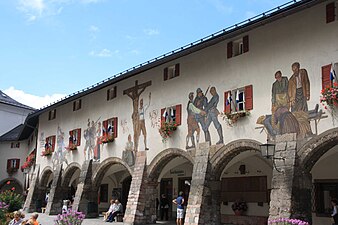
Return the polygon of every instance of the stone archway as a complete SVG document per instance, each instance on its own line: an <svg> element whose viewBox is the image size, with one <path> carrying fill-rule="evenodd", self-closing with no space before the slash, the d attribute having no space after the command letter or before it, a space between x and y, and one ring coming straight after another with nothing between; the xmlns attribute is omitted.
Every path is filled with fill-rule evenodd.
<svg viewBox="0 0 338 225"><path fill-rule="evenodd" d="M73 198L75 195L76 189L80 174L81 170L81 165L75 162L71 162L64 171L62 177L61 186L64 193L63 195L64 199L68 199L72 201L74 200ZM74 180L78 180L77 181L75 184L75 189L73 186L71 182L74 177L74 175L78 177Z"/></svg>
<svg viewBox="0 0 338 225"><path fill-rule="evenodd" d="M314 219L311 213L313 210L312 206L314 202L312 202L316 197L313 188L313 179L317 179L311 174L315 171L312 171L316 164L320 160L322 156L330 151L334 146L338 145L338 128L334 128L326 131L317 136L313 138L302 146L297 152L298 159L297 161L294 179L295 186L293 191L294 191L293 197L294 195L293 207L299 216L297 217L303 217L310 221ZM312 222L323 223L323 221L314 221Z"/></svg>
<svg viewBox="0 0 338 225"><path fill-rule="evenodd" d="M210 162L212 167L212 170L216 180L219 180L223 170L232 159L241 153L247 151L255 151L260 152L260 142L253 140L245 139L241 139L243 140L237 140L229 143L221 148L210 158Z"/></svg>

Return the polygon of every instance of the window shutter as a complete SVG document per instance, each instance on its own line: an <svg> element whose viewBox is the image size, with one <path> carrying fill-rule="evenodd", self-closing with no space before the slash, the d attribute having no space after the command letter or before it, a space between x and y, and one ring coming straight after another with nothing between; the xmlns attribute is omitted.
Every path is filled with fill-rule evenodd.
<svg viewBox="0 0 338 225"><path fill-rule="evenodd" d="M16 163L15 165L15 169L19 169L20 163L20 159L15 159Z"/></svg>
<svg viewBox="0 0 338 225"><path fill-rule="evenodd" d="M7 169L8 171L11 167L11 159L8 159L7 162Z"/></svg>
<svg viewBox="0 0 338 225"><path fill-rule="evenodd" d="M327 88L325 87L330 87L332 86L332 82L330 78L330 76L331 64L327 65L322 67L322 89Z"/></svg>
<svg viewBox="0 0 338 225"><path fill-rule="evenodd" d="M161 117L160 115L161 121L161 127L162 125L165 121L165 117L163 115L166 109L167 108L163 108L162 110L161 108Z"/></svg>
<svg viewBox="0 0 338 225"><path fill-rule="evenodd" d="M180 74L180 64L178 63L176 64L175 65L175 77L179 76Z"/></svg>
<svg viewBox="0 0 338 225"><path fill-rule="evenodd" d="M163 74L164 78L164 81L168 80L168 68L166 68L168 67L164 68Z"/></svg>
<svg viewBox="0 0 338 225"><path fill-rule="evenodd" d="M80 98L79 103L79 109L83 108L82 107L82 100Z"/></svg>
<svg viewBox="0 0 338 225"><path fill-rule="evenodd" d="M326 23L329 23L334 21L335 19L335 2L333 2L326 5Z"/></svg>
<svg viewBox="0 0 338 225"><path fill-rule="evenodd" d="M251 85L245 87L245 110L252 110L253 108L253 86Z"/></svg>
<svg viewBox="0 0 338 225"><path fill-rule="evenodd" d="M114 87L113 97L116 98L117 94L117 86Z"/></svg>
<svg viewBox="0 0 338 225"><path fill-rule="evenodd" d="M56 136L55 135L51 137L52 141L52 150L54 153L55 148L55 144Z"/></svg>
<svg viewBox="0 0 338 225"><path fill-rule="evenodd" d="M73 104L73 111L77 110L76 109L76 101L74 101Z"/></svg>
<svg viewBox="0 0 338 225"><path fill-rule="evenodd" d="M73 131L69 131L69 145L73 144ZM74 142L74 144L75 144L75 143Z"/></svg>
<svg viewBox="0 0 338 225"><path fill-rule="evenodd" d="M177 126L181 125L181 116L182 112L181 114L182 110L182 105L180 104L178 105L176 105L176 116L175 114L176 118L176 124Z"/></svg>
<svg viewBox="0 0 338 225"><path fill-rule="evenodd" d="M227 58L231 58L233 55L233 42L228 42L227 45Z"/></svg>
<svg viewBox="0 0 338 225"><path fill-rule="evenodd" d="M105 136L107 135L108 124L108 121L106 120L102 122L102 127L103 125L102 132L103 130L102 135Z"/></svg>
<svg viewBox="0 0 338 225"><path fill-rule="evenodd" d="M110 99L110 95L111 89L108 89L107 92L107 101L111 100Z"/></svg>
<svg viewBox="0 0 338 225"><path fill-rule="evenodd" d="M250 51L249 50L249 36L247 35L243 37L243 53Z"/></svg>
<svg viewBox="0 0 338 225"><path fill-rule="evenodd" d="M77 129L77 141L76 145L79 146L81 145L81 129Z"/></svg>
<svg viewBox="0 0 338 225"><path fill-rule="evenodd" d="M228 105L227 102L228 96L230 92L231 91L227 91L225 92L224 93L224 112L226 113L230 113L231 111L231 103L230 101Z"/></svg>
<svg viewBox="0 0 338 225"><path fill-rule="evenodd" d="M117 138L118 130L118 119L119 118L115 117L113 119L113 124L114 128L113 133L114 131L114 138Z"/></svg>

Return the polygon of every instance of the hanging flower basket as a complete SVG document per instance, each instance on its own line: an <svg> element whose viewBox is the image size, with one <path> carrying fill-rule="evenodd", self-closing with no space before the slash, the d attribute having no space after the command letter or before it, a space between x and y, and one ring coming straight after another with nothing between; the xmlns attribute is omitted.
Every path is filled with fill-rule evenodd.
<svg viewBox="0 0 338 225"><path fill-rule="evenodd" d="M159 132L162 138L162 142L165 142L173 133L177 128L177 124L174 122L162 122L161 127L160 126Z"/></svg>
<svg viewBox="0 0 338 225"><path fill-rule="evenodd" d="M66 146L65 148L70 151L73 150L77 150L77 145L72 143L73 144L69 144L67 148Z"/></svg>
<svg viewBox="0 0 338 225"><path fill-rule="evenodd" d="M114 140L114 136L112 135L105 135L100 137L100 142L104 144L107 143L113 142Z"/></svg>
<svg viewBox="0 0 338 225"><path fill-rule="evenodd" d="M45 157L50 156L53 154L53 151L51 147L47 147L49 148L45 148L44 152L43 150L41 156L47 156Z"/></svg>
<svg viewBox="0 0 338 225"><path fill-rule="evenodd" d="M21 165L21 170L24 171L22 170L27 169L31 167L35 162L36 158L35 151L29 155L26 159L26 160L22 166Z"/></svg>
<svg viewBox="0 0 338 225"><path fill-rule="evenodd" d="M334 115L338 105L338 83L334 82L332 87L327 87L321 90L321 94L320 101L326 110L330 111L333 116L333 113Z"/></svg>
<svg viewBox="0 0 338 225"><path fill-rule="evenodd" d="M223 120L226 120L229 126L233 126L239 119L243 117L251 115L249 111L241 111L239 112L230 112L232 113L227 112L221 113L221 115L223 118Z"/></svg>

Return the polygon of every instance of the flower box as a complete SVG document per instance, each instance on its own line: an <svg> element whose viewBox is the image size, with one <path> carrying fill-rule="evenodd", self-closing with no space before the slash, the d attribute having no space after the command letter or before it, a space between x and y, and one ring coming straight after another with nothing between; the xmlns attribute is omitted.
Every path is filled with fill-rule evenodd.
<svg viewBox="0 0 338 225"><path fill-rule="evenodd" d="M104 143L102 144L113 142L114 140L114 136L112 135L103 135L105 136L101 136L100 139L100 143Z"/></svg>
<svg viewBox="0 0 338 225"><path fill-rule="evenodd" d="M332 110L335 106L338 106L338 83L335 82L332 87L327 87L321 90L321 94L320 101L324 106L324 107L326 110L328 105ZM324 105L326 104L327 106Z"/></svg>
<svg viewBox="0 0 338 225"><path fill-rule="evenodd" d="M177 128L177 124L174 122L162 122L161 127L160 126L159 132L162 138L162 142L165 142L173 133Z"/></svg>
<svg viewBox="0 0 338 225"><path fill-rule="evenodd" d="M45 148L44 152L43 150L41 156L47 156L45 157L50 156L54 153L53 152L52 148L48 147L49 148Z"/></svg>
<svg viewBox="0 0 338 225"><path fill-rule="evenodd" d="M226 112L225 112L220 115L224 117L222 118L227 121L229 126L233 126L240 118L250 115L250 112L248 111L240 111L238 112L230 112L232 113Z"/></svg>
<svg viewBox="0 0 338 225"><path fill-rule="evenodd" d="M69 144L67 148L66 146L65 148L70 151L73 150L77 150L77 145L75 144Z"/></svg>

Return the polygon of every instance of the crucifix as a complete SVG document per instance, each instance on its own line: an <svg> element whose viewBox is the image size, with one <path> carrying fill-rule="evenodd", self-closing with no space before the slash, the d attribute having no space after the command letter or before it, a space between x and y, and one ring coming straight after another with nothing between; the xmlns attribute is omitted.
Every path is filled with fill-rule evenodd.
<svg viewBox="0 0 338 225"><path fill-rule="evenodd" d="M138 112L139 106L139 98L146 88L146 87L151 86L152 82L150 81L140 84L138 84L138 80L135 81L135 86L127 89L123 91L123 94L128 96L132 99L133 103L133 110L132 117L134 136L134 151L136 152L138 149L138 145L140 134L140 125L139 110Z"/></svg>

